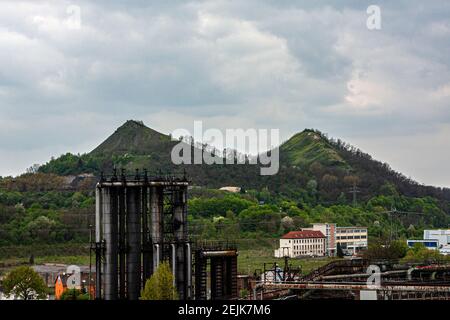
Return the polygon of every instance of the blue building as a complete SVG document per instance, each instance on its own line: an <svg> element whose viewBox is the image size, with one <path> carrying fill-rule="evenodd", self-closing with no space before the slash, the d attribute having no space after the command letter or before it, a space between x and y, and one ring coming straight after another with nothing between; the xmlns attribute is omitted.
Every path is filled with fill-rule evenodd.
<svg viewBox="0 0 450 320"><path fill-rule="evenodd" d="M436 250L440 249L439 240L435 240L429 239L431 240L407 240L407 243L408 247L412 248L417 243L423 244L425 247L431 250Z"/></svg>

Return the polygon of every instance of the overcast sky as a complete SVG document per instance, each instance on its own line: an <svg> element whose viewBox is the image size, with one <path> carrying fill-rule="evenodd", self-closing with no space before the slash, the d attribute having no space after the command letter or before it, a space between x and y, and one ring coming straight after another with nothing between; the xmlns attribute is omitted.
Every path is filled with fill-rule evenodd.
<svg viewBox="0 0 450 320"><path fill-rule="evenodd" d="M204 127L227 128L279 128L283 140L306 128L315 128L348 142L422 183L450 187L450 12L450 1L279 1L125 1L56 1L37 1L1 0L0 5L0 175L18 175L33 163L44 163L51 157L67 152L89 152L127 119L143 120L146 125L165 133L181 128L192 128L193 120L204 120ZM366 25L368 16L366 9L373 3L381 8L381 30L369 30Z"/></svg>

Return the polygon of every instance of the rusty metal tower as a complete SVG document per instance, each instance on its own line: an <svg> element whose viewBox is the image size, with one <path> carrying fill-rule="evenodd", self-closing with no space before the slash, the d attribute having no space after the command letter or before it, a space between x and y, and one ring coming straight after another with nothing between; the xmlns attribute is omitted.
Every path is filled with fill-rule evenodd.
<svg viewBox="0 0 450 320"><path fill-rule="evenodd" d="M124 170L119 177L115 170L113 175L109 177L102 176L96 187L96 208L95 243L92 247L96 256L96 298L108 300L124 299L137 300L146 281L153 273L162 261L169 261L174 275L174 280L180 299L192 299L192 276L191 245L188 238L187 229L187 194L188 182L185 175L179 177L163 175L149 176L146 171L141 175L138 170L134 176L126 176Z"/></svg>

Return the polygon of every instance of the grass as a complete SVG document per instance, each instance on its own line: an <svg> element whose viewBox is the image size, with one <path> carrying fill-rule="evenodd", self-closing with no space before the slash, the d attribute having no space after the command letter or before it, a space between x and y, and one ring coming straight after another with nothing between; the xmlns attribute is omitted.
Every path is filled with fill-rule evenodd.
<svg viewBox="0 0 450 320"><path fill-rule="evenodd" d="M284 259L280 258L273 258L274 251L270 249L250 249L248 250L240 250L238 258L238 272L244 274L252 274L256 269L263 270L264 266L264 263L266 263L268 268L275 262L282 268L284 265ZM289 262L293 267L301 267L302 273L306 274L315 269L320 267L333 260L333 258L316 258L294 259L290 259Z"/></svg>

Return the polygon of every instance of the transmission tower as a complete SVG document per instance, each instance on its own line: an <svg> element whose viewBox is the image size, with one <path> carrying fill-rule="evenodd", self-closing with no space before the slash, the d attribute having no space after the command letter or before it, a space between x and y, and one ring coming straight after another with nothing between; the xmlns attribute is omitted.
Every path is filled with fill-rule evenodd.
<svg viewBox="0 0 450 320"><path fill-rule="evenodd" d="M353 206L356 207L357 205L357 194L361 192L359 188L357 187L356 182L353 182L353 185L349 192L350 193L353 195Z"/></svg>
<svg viewBox="0 0 450 320"><path fill-rule="evenodd" d="M390 241L391 243L394 239L394 236L397 237L397 230L395 227L395 235L394 232L394 217L397 216L418 215L424 215L423 213L417 212L402 211L398 210L394 207L392 207L391 210L382 212L380 213L385 213L389 215L390 225Z"/></svg>

